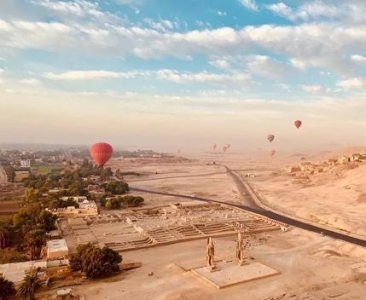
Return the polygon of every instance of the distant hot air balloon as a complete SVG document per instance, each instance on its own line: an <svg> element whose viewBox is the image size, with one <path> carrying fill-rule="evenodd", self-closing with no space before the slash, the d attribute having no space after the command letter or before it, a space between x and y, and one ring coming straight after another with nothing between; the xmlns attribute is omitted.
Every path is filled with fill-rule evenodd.
<svg viewBox="0 0 366 300"><path fill-rule="evenodd" d="M275 153L276 151L273 149L271 149L268 151L270 156L272 157Z"/></svg>
<svg viewBox="0 0 366 300"><path fill-rule="evenodd" d="M225 151L226 153L227 147L225 144L222 149L224 153Z"/></svg>
<svg viewBox="0 0 366 300"><path fill-rule="evenodd" d="M212 146L213 150L215 150L217 146L215 142Z"/></svg>
<svg viewBox="0 0 366 300"><path fill-rule="evenodd" d="M270 142L272 142L274 140L275 136L273 134L269 134L268 133L267 138L269 141Z"/></svg>
<svg viewBox="0 0 366 300"><path fill-rule="evenodd" d="M302 126L302 121L300 120L296 120L294 123L297 128L300 128L301 124Z"/></svg>
<svg viewBox="0 0 366 300"><path fill-rule="evenodd" d="M110 159L113 153L113 149L111 145L107 143L101 142L92 145L90 149L90 154L93 159L98 166L101 167Z"/></svg>
<svg viewBox="0 0 366 300"><path fill-rule="evenodd" d="M231 145L232 144L228 144L226 145L227 149L230 149Z"/></svg>

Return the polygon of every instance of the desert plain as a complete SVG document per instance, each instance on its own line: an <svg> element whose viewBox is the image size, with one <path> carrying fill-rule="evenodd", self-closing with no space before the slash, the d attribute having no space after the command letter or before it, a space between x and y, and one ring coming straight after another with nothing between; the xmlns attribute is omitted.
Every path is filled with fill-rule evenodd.
<svg viewBox="0 0 366 300"><path fill-rule="evenodd" d="M287 231L274 230L245 234L245 254L249 263L258 263L277 271L273 276L255 279L220 288L196 274L195 270L206 267L206 238L201 238L138 248L121 250L124 262L141 262L141 267L125 272L120 277L73 288L76 292L84 295L88 299L153 299L165 300L192 299L244 299L257 300L292 299L314 299L359 300L366 299L366 248L290 226ZM258 194L266 207L275 211L365 239L366 235L365 216L366 208L364 179L366 175L366 162L361 162L356 166L338 165L330 166L326 171L308 176L294 176L283 170L284 166L299 165L305 160L301 155L281 154L271 158L264 154L220 153L209 153L200 154L184 153L174 158L115 158L108 164L115 170L119 168L130 187L145 190L131 193L142 195L146 200L141 210L155 209L166 212L173 203L193 203L195 197L211 199L230 204L242 204L245 196L241 194L232 178L228 176L225 165L244 177ZM242 272L253 272L239 266L235 256L236 234L214 237L216 263L219 268L216 272L217 282L233 279L222 270L234 267ZM195 217L191 215L173 222L171 218L157 218L153 230L165 230L176 225L183 226ZM308 156L306 160L315 164L336 157L352 153L356 149L346 149L339 152L332 152ZM192 199L149 193L149 191L190 196ZM117 226L113 223L99 228L100 236L110 228ZM233 217L233 213L218 213L222 218L222 222ZM211 213L207 212L201 218L208 218ZM113 212L101 211L110 216ZM98 232L98 227L94 227L91 231ZM126 234L131 233L125 225ZM121 232L120 240L125 239Z"/></svg>

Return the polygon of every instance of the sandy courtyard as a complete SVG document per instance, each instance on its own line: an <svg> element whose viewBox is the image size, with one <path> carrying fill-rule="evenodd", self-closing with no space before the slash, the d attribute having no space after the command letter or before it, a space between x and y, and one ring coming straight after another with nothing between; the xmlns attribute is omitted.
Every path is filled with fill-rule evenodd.
<svg viewBox="0 0 366 300"><path fill-rule="evenodd" d="M360 262L360 256L366 259L366 250L354 248L351 254L346 244L332 241L325 237L295 229L285 233L280 232L256 235L251 238L251 244L248 254L256 260L277 270L282 274L271 277L222 289L218 289L199 278L190 271L185 271L176 264L198 261L195 266L204 266L206 247L206 241L202 240L127 252L123 253L124 262L137 261L143 262L141 268L126 272L123 279L113 283L113 279L86 285L74 290L87 295L87 300L111 299L137 299L141 300L148 299L164 300L193 299L243 299L243 293L246 299L256 300L273 299L329 299L323 297L327 293L331 294L332 290L337 289L341 296L334 299L341 300L362 300L366 292L366 288L361 282L366 279L366 262ZM230 238L218 238L214 240L217 259L225 261L235 260L235 237ZM343 251L349 253L354 257L344 256ZM314 298L304 298L310 295ZM285 295L283 298L275 298Z"/></svg>

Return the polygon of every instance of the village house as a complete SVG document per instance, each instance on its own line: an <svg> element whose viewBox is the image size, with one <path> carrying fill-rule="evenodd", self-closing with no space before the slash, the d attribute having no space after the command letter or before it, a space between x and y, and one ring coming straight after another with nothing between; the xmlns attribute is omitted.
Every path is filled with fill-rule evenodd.
<svg viewBox="0 0 366 300"><path fill-rule="evenodd" d="M92 200L88 200L87 197L83 196L76 196L72 197L61 197L60 199L64 201L66 201L70 198L76 202L79 206L78 208L74 206L69 206L65 208L61 208L57 209L57 213L58 215L69 216L78 215L76 216L89 215L98 215L99 211L98 210L97 204Z"/></svg>

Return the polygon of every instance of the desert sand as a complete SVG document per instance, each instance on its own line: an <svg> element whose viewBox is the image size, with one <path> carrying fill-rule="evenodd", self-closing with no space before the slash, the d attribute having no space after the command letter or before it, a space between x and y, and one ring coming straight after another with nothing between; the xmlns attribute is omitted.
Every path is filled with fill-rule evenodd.
<svg viewBox="0 0 366 300"><path fill-rule="evenodd" d="M338 294L337 300L354 299L364 299L366 288L362 283L365 279L366 261L361 262L359 257L366 258L366 250L352 247L354 253L350 253L346 244L333 241L326 237L295 229L285 233L279 232L251 237L251 245L247 254L256 260L282 273L279 275L222 289L217 289L191 272L183 269L178 265L188 264L193 261L202 260L191 266L196 267L204 266L206 247L206 240L201 240L122 253L124 261L142 261L142 267L125 273L122 280L113 283L113 279L73 288L76 292L87 295L87 300L112 299L151 299L162 300L195 299L249 299L253 300L276 299L330 299L326 295ZM233 260L235 256L235 238L215 238L216 257L225 261Z"/></svg>
<svg viewBox="0 0 366 300"><path fill-rule="evenodd" d="M247 255L279 272L279 275L253 281L222 289L218 289L181 266L190 265L196 268L205 266L206 240L198 240L137 250L122 252L125 262L142 262L142 267L125 273L122 280L118 279L90 284L75 289L89 299L157 299L165 300L192 299L241 299L262 300L285 299L366 299L366 249L291 227L288 232L277 231L251 235L248 239L250 243ZM363 196L366 192L363 182L366 175L366 163L354 169L340 168L302 180L290 176L280 171L286 165L299 163L304 154L280 154L271 159L264 153L220 153L186 154L190 161L168 160L113 159L110 164L114 168L126 172L125 179L131 186L149 190L205 197L229 203L241 203L241 196L232 180L225 172L225 165L243 175L254 174L255 178L247 178L266 203L278 210L298 217L362 235L366 235L364 223L365 201ZM215 238L216 258L225 263L233 263L235 252L235 236ZM173 197L141 193L146 198L144 207L151 208L187 200L178 199ZM327 152L317 156L309 156L309 160L321 160L334 154ZM128 174L132 172L141 174Z"/></svg>

